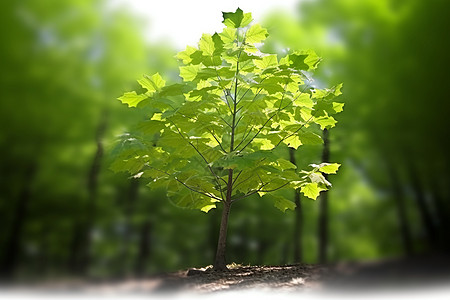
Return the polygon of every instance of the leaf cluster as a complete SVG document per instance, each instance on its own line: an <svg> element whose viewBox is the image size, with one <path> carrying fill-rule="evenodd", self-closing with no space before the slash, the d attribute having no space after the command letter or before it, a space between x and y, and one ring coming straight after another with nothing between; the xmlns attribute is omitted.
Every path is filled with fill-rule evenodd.
<svg viewBox="0 0 450 300"><path fill-rule="evenodd" d="M225 27L222 32L202 35L197 47L188 46L176 56L180 63L180 76L183 82L167 85L158 73L151 76L145 76L138 81L145 93L128 92L118 99L130 107L149 108L151 112L148 118L138 126L136 137L126 138L121 145L123 151L112 167L117 171L127 171L136 177L148 178L151 185L164 185L168 190L169 197L179 206L200 209L205 212L216 207L217 202L225 201L227 193L231 187L231 202L257 194L261 196L286 188L300 189L308 198L316 199L319 193L330 185L320 173L335 173L339 164L323 164L303 173L296 170L296 166L274 154L274 149L283 145L297 149L301 145L322 143L322 139L316 132L315 126L322 129L335 127L336 120L331 116L343 110L343 103L333 101L341 92L342 84L326 90L312 87L311 72L316 69L321 59L312 50L292 52L281 58L276 55L261 52L258 47L268 36L267 30L258 24L251 25L251 14L238 9L233 13L223 13ZM295 204L279 196L274 196L275 206L282 210L295 208Z"/></svg>

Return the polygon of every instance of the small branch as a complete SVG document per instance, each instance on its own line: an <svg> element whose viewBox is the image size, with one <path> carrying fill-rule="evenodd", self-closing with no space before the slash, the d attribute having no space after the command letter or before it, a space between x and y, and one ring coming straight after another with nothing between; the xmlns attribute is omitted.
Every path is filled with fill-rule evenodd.
<svg viewBox="0 0 450 300"><path fill-rule="evenodd" d="M243 99L247 93L251 90L251 85L240 98L237 102L238 105Z"/></svg>
<svg viewBox="0 0 450 300"><path fill-rule="evenodd" d="M235 185L237 186L233 187L236 188L241 184L254 177L254 174L251 175L245 179ZM236 178L234 183L236 183L237 179L236 181Z"/></svg>
<svg viewBox="0 0 450 300"><path fill-rule="evenodd" d="M189 143L204 161L206 164L208 168L214 177L218 179L223 181L226 185L226 181L220 177L214 172L209 164L209 163L202 153L198 150L198 148L181 133L181 131L172 120L168 119L175 127L177 130L180 136ZM221 187L220 183L216 180L219 186Z"/></svg>
<svg viewBox="0 0 450 300"><path fill-rule="evenodd" d="M270 183L271 182L264 184L259 188L256 190L250 192L238 198L232 200L232 202L233 202L246 198L259 192L263 190L261 189L266 185Z"/></svg>
<svg viewBox="0 0 450 300"><path fill-rule="evenodd" d="M274 113L270 118L266 120L266 121L261 127L258 131L249 141L240 151L241 152L256 138L265 126L277 113Z"/></svg>
<svg viewBox="0 0 450 300"><path fill-rule="evenodd" d="M291 182L288 182L274 189L268 190L260 190L263 192L267 193L275 191L280 189L289 184Z"/></svg>
<svg viewBox="0 0 450 300"><path fill-rule="evenodd" d="M223 147L222 145L218 139L215 135L213 130L208 129L213 137L219 145L223 152L228 153Z"/></svg>
<svg viewBox="0 0 450 300"><path fill-rule="evenodd" d="M281 105L282 105L284 98L286 94L287 88L287 84L285 84L284 91L281 100L280 105L276 112L271 116L266 121L258 131L250 140L240 151L242 152L259 134L265 127L268 122L279 113L282 109Z"/></svg>
<svg viewBox="0 0 450 300"><path fill-rule="evenodd" d="M232 184L232 188L236 182L243 171L241 170L233 181Z"/></svg>
<svg viewBox="0 0 450 300"><path fill-rule="evenodd" d="M232 114L232 110L228 100L228 97L231 98L232 102L233 100L232 96L228 93L227 89L224 88L223 90L225 98L225 101L229 109L231 114Z"/></svg>
<svg viewBox="0 0 450 300"><path fill-rule="evenodd" d="M267 183L266 183L263 185L258 189L250 192L238 198L232 200L232 202L234 202L240 200L241 200L257 193L260 192L268 193L271 192L278 190L289 184L289 182L286 183L274 189L268 190L263 190L262 188L266 185L270 183L271 182Z"/></svg>
<svg viewBox="0 0 450 300"><path fill-rule="evenodd" d="M187 188L192 191L214 199L219 201L223 201L223 199L221 199L210 193L200 192L202 191L197 190L190 186L180 180L175 176L174 175L159 169L149 166L147 167L149 167L165 174L169 176L169 177L173 177L176 181L180 183Z"/></svg>
<svg viewBox="0 0 450 300"><path fill-rule="evenodd" d="M254 127L254 125L252 125L250 130L247 133L248 125L245 131L244 132L243 136L244 136L240 143L237 145L236 149L238 149L241 144L245 141L250 134L252 130Z"/></svg>
<svg viewBox="0 0 450 300"><path fill-rule="evenodd" d="M241 115L237 121L236 122L236 126L235 124L236 128L243 117L245 115ZM239 110L236 112L237 113Z"/></svg>
<svg viewBox="0 0 450 300"><path fill-rule="evenodd" d="M231 128L232 128L231 124L228 123L223 117L219 117L225 124Z"/></svg>
<svg viewBox="0 0 450 300"><path fill-rule="evenodd" d="M291 136L292 136L302 129L305 125L309 123L309 122L314 116L313 114L305 123L301 125L302 126L297 129L297 130L283 138L276 144L274 148L275 148L280 145L282 141L283 141Z"/></svg>

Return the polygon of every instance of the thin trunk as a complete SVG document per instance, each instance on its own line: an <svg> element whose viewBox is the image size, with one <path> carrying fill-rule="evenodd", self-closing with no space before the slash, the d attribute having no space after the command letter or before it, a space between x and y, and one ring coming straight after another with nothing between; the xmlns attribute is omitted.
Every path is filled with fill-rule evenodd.
<svg viewBox="0 0 450 300"><path fill-rule="evenodd" d="M303 218L302 213L301 200L299 191L295 191L295 195L294 195L296 207L295 209L296 215L295 221L294 240L294 262L299 263L301 263L303 259L303 249L302 251L303 245L302 241L303 231Z"/></svg>
<svg viewBox="0 0 450 300"><path fill-rule="evenodd" d="M222 271L227 270L226 263L225 253L226 247L226 242L228 222L232 201L231 196L232 198L233 174L233 169L229 169L228 175L227 188L226 198L223 202L223 207L219 235L218 243L214 265L214 270L218 271ZM232 124L231 129L230 150L231 154L234 150L234 144L236 124L237 105L238 85L239 63L239 55L236 68L235 85L233 104Z"/></svg>
<svg viewBox="0 0 450 300"><path fill-rule="evenodd" d="M408 222L405 204L405 199L401 188L397 173L391 163L388 166L388 171L391 179L396 207L397 211L401 234L403 246L405 254L409 256L413 254L413 248L411 235L409 227Z"/></svg>
<svg viewBox="0 0 450 300"><path fill-rule="evenodd" d="M293 236L294 242L294 262L299 263L302 261L302 231L303 219L302 214L300 194L298 190L295 190L294 199L296 205L295 212L295 217L294 238ZM289 148L290 160L292 164L296 165L295 151L293 148Z"/></svg>
<svg viewBox="0 0 450 300"><path fill-rule="evenodd" d="M31 188L36 172L36 167L35 163L32 163L26 168L23 180L24 185L17 200L17 205L15 210L10 233L6 242L4 255L0 264L0 277L7 278L7 279L12 277L18 261L18 256L20 252L21 246L20 244L22 239L23 229L25 223L27 211L27 207L31 196Z"/></svg>
<svg viewBox="0 0 450 300"><path fill-rule="evenodd" d="M82 237L81 239L82 231L82 226L80 221L76 220L73 225L72 232L72 234L69 251L68 264L69 272L73 274L78 274L80 273L79 256L80 250L82 247Z"/></svg>
<svg viewBox="0 0 450 300"><path fill-rule="evenodd" d="M217 229L220 225L220 218L219 211L215 209L211 210L208 214L209 220L209 228L208 239L206 247L207 247L208 258L210 261L214 260L214 256L216 249L218 238L218 233Z"/></svg>
<svg viewBox="0 0 450 300"><path fill-rule="evenodd" d="M450 215L442 194L442 190L438 184L435 180L431 180L431 198L436 209L438 218L438 222L437 231L439 235L439 243L443 250L447 252L450 250L450 241L447 237L450 229Z"/></svg>
<svg viewBox="0 0 450 300"><path fill-rule="evenodd" d="M140 230L139 248L135 266L135 273L138 278L143 278L146 274L146 265L151 253L151 243L152 225L150 220L145 220L145 222L141 225Z"/></svg>
<svg viewBox="0 0 450 300"><path fill-rule="evenodd" d="M216 255L214 265L214 269L218 271L223 271L227 269L226 264L225 252L226 248L226 242L228 222L231 205L231 191L232 191L231 187L233 170L229 170L228 187L226 199L223 203L223 207L218 242Z"/></svg>
<svg viewBox="0 0 450 300"><path fill-rule="evenodd" d="M320 195L319 220L318 228L319 232L319 263L327 263L328 234L328 192L324 192ZM327 129L323 129L323 140L324 142L322 156L322 162L329 162L330 157L329 144L329 134ZM324 178L328 180L328 175L324 174Z"/></svg>
<svg viewBox="0 0 450 300"><path fill-rule="evenodd" d="M430 245L433 250L437 247L437 234L436 230L431 213L428 206L426 202L425 195L423 189L422 184L417 175L417 173L412 164L411 160L407 165L411 182L414 190L415 198L421 218L423 226L424 226L427 238Z"/></svg>
<svg viewBox="0 0 450 300"><path fill-rule="evenodd" d="M130 237L132 233L132 218L136 201L137 201L139 189L139 179L135 178L131 178L130 182L128 194L125 205L125 216L123 237L123 241L120 255L121 259L120 260L122 264L122 274L123 276L127 275L127 268L129 271L128 264L129 260L128 260L130 244Z"/></svg>
<svg viewBox="0 0 450 300"><path fill-rule="evenodd" d="M79 259L78 263L79 265L78 269L81 274L85 274L91 262L91 238L90 236L96 213L96 204L98 185L98 180L104 153L103 138L107 124L107 116L106 111L102 111L101 119L96 131L95 141L97 146L97 149L88 174L87 191L88 189L88 201L86 211L85 220L81 226L81 246Z"/></svg>

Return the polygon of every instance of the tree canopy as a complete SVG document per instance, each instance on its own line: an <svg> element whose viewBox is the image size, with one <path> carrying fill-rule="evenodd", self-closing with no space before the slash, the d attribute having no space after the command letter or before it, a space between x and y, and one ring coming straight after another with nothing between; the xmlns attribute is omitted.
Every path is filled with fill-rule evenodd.
<svg viewBox="0 0 450 300"><path fill-rule="evenodd" d="M179 206L198 209L206 212L215 207L217 202L237 201L255 194L260 196L286 188L300 189L305 196L314 199L331 185L321 173L335 173L340 164L323 163L301 171L287 160L274 154L274 150L282 144L296 149L303 144L321 144L323 139L313 130L314 124L322 129L335 127L336 120L331 116L342 111L344 104L333 99L341 94L342 84L326 89L314 88L311 75L321 60L312 50L293 51L280 58L275 54L263 53L258 47L268 36L267 30L258 24L252 24L251 14L238 9L233 13L223 13L225 27L222 32L202 35L197 47L188 46L176 56L181 61L180 76L184 81L169 84L157 73L151 76L143 76L138 82L144 89L142 93L134 91L125 93L119 100L131 107L148 110L148 118L140 124L134 134L127 135L120 145L120 155L111 167L116 171L127 171L137 178L147 178L150 186L167 186L169 198ZM276 207L283 211L295 208L295 204L280 195L275 195L273 199Z"/></svg>

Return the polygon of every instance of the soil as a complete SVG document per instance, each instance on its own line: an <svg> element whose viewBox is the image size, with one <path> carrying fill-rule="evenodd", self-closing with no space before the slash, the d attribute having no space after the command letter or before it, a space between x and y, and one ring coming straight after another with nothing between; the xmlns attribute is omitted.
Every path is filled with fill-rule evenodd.
<svg viewBox="0 0 450 300"><path fill-rule="evenodd" d="M385 289L409 289L431 287L437 286L450 287L450 257L441 255L428 256L367 262L351 262L325 265L311 264L296 264L277 266L246 266L233 264L228 266L229 270L224 272L215 272L211 267L187 269L176 272L156 275L143 279L133 279L103 282L104 283L83 282L59 283L53 282L47 285L39 284L38 289L46 291L93 293L99 293L109 295L131 294L174 293L193 292L203 294L207 294L219 292L249 290L285 292L322 291L379 291Z"/></svg>

